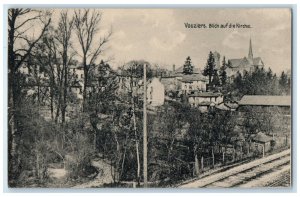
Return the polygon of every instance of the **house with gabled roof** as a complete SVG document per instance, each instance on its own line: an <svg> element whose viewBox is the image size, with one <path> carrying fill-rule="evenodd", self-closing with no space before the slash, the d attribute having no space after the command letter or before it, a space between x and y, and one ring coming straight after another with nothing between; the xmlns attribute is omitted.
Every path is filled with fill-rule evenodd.
<svg viewBox="0 0 300 197"><path fill-rule="evenodd" d="M183 66L179 67L180 68L175 69L175 65L173 65L173 71L171 72L169 76L162 77L162 78L161 82L164 84L166 91L173 90L179 91L184 94L189 94L196 91L206 91L206 88L208 83L208 79L204 76L203 75L200 69L201 68L194 68L192 74L184 74L183 71Z"/></svg>
<svg viewBox="0 0 300 197"><path fill-rule="evenodd" d="M218 92L195 92L195 93L188 95L188 101L191 106L194 107L198 108L201 112L205 112L207 111L209 107L215 107L215 106L220 104L223 103L223 94Z"/></svg>
<svg viewBox="0 0 300 197"><path fill-rule="evenodd" d="M272 147L271 148L271 143L273 139L271 136L269 136L262 132L258 132L252 139L252 141L254 144L258 149L262 148L261 152L268 152L270 151Z"/></svg>
<svg viewBox="0 0 300 197"><path fill-rule="evenodd" d="M181 83L181 90L187 94L188 94L192 93L196 91L200 91L205 92L207 87L208 81L202 74L192 74L190 75L183 75L181 79L179 80Z"/></svg>

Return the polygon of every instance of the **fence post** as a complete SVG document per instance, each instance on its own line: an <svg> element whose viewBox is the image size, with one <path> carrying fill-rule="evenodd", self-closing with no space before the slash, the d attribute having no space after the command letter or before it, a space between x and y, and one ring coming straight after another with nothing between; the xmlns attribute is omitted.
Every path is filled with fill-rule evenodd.
<svg viewBox="0 0 300 197"><path fill-rule="evenodd" d="M233 162L235 162L235 158L236 154L235 156L236 152L235 147L233 149Z"/></svg>
<svg viewBox="0 0 300 197"><path fill-rule="evenodd" d="M225 163L225 152L222 153L222 159L224 165Z"/></svg>
<svg viewBox="0 0 300 197"><path fill-rule="evenodd" d="M214 169L214 152L212 148L212 165Z"/></svg>
<svg viewBox="0 0 300 197"><path fill-rule="evenodd" d="M202 155L201 160L201 171L205 170L204 169L204 159Z"/></svg>
<svg viewBox="0 0 300 197"><path fill-rule="evenodd" d="M196 153L195 156L195 172L196 176L199 176L200 172L199 171L199 163L198 158Z"/></svg>

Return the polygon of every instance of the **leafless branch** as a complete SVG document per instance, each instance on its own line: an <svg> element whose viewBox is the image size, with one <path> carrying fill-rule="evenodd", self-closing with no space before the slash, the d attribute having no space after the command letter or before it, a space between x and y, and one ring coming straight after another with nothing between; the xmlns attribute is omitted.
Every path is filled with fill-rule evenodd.
<svg viewBox="0 0 300 197"><path fill-rule="evenodd" d="M37 15L37 16L30 18L26 20L16 27L14 28L17 29L18 29L30 21L38 19L42 16L41 15Z"/></svg>

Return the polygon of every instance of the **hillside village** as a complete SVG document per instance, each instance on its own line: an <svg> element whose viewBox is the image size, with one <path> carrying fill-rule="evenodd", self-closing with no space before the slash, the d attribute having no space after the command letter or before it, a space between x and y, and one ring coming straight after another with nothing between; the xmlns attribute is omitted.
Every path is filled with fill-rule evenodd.
<svg viewBox="0 0 300 197"><path fill-rule="evenodd" d="M147 84L147 101L149 105L153 105L153 101L160 100L159 102L173 100L183 101L182 97L185 97L185 101L192 107L200 108L198 109L203 112L207 111L210 106L222 110L236 111L239 106L240 100L245 105L244 100L248 96L244 94L244 98L236 99L230 99L226 98L226 92L222 91L222 87L210 87L208 76L204 76L203 71L195 67L191 73L184 73L184 65L176 69L174 64L172 70L153 70ZM228 83L232 82L236 78L238 74L251 74L256 69L265 69L264 64L261 57L253 57L252 46L252 42L250 38L248 57L244 57L240 59L229 59L228 63L225 67L226 79ZM132 86L133 92L139 95L143 94L143 81L141 76L132 76L120 68L115 71L119 94L120 93L125 93L131 84ZM83 99L83 92L84 74L83 67L79 62L75 61L69 67L69 73L72 78L71 86L69 87L71 91L79 101ZM37 76L41 80L40 85L49 89L47 82L49 79L45 73L41 72L38 65L34 69L34 71L24 64L20 69L20 73L24 74L27 81L35 77L33 73L38 73ZM216 72L220 72L221 64L220 54L215 51L213 55ZM290 106L290 95L282 95L282 99L287 101L283 106ZM137 61L135 62L130 62L127 66L131 63L140 65L147 64L147 67L151 67L150 62ZM38 84L32 84L33 88L29 89L27 94L34 94L34 90L37 89ZM185 61L192 66L190 57ZM261 95L263 100L268 98L268 95ZM281 104L274 103L270 106L281 106ZM94 85L91 85L88 91L92 91ZM99 66L105 65L106 64L102 61ZM287 76L287 80L290 80L291 75ZM96 69L94 75L99 75ZM266 105L264 104L262 100L261 106ZM46 83L42 83L44 79ZM256 105L260 105L259 101Z"/></svg>
<svg viewBox="0 0 300 197"><path fill-rule="evenodd" d="M173 70L168 70L164 69L163 71L159 70L159 71L154 70L155 72L155 77L159 79L164 86L166 90L166 92L171 91L178 91L178 94L188 94L186 95L194 94L194 92L211 92L206 88L209 84L208 77L203 75L203 71L196 67L191 74L184 74L184 66L180 66L177 70L173 64ZM252 73L255 68L262 69L264 66L264 64L261 57L253 57L252 47L252 43L250 38L249 51L248 57L244 57L240 59L229 59L225 69L228 78L227 81L232 81L236 76L238 71L242 76L244 72ZM80 100L83 87L78 87L83 85L84 74L83 67L78 61L74 61L69 67L69 72L74 78L71 87L73 91ZM25 63L20 69L20 73L26 75L28 80L33 77L35 71L38 73L38 77L42 79L42 80L47 78L45 72L40 71L38 64L35 69L27 67ZM126 84L128 83L129 77L120 67L115 71L118 76L119 86L121 90L125 83ZM216 71L220 70L221 61L219 53L215 51L213 55L215 63L215 67ZM134 87L141 86L141 84L135 83L133 85ZM150 62L143 62L148 65L151 67ZM100 63L104 65L104 62ZM190 62L190 57L188 57ZM288 77L290 78L290 73Z"/></svg>
<svg viewBox="0 0 300 197"><path fill-rule="evenodd" d="M141 187L144 178L142 174L143 157L143 128L148 127L148 178L150 187L172 187L179 183L202 176L212 171L247 162L254 161L290 148L291 142L291 73L283 70L279 77L263 61L263 57L255 57L251 38L249 42L248 55L237 59L231 59L215 51L205 51L200 55L207 60L206 65L194 65L190 56L168 69L164 69L145 60L133 60L121 65L116 69L112 69L109 61L92 59L86 61L92 56L99 56L98 51L90 51L90 57L84 49L82 62L72 59L68 47L68 39L63 42L50 36L58 31L53 31L34 43L27 54L19 53L20 50L9 51L9 132L9 186L14 187ZM79 40L85 26L84 21L88 24L87 18L75 11L75 18L71 20L66 13L62 12L60 24L66 28L61 31L74 31ZM143 119L143 108L145 100L147 120ZM86 15L90 14L97 19L99 13L86 11ZM98 48L109 41L104 38ZM145 72L146 85L143 81ZM146 92L146 100L142 99Z"/></svg>

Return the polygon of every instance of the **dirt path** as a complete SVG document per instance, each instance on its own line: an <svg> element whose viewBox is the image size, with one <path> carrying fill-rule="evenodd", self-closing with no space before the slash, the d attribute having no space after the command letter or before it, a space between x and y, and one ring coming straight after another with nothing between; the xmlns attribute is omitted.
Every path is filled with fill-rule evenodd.
<svg viewBox="0 0 300 197"><path fill-rule="evenodd" d="M113 179L111 175L111 167L108 163L101 159L97 159L97 160L92 161L92 166L94 166L99 172L99 173L94 179L87 182L83 183L79 185L74 186L73 188L87 188L100 187L104 185L102 184L108 183L112 183L113 181Z"/></svg>

